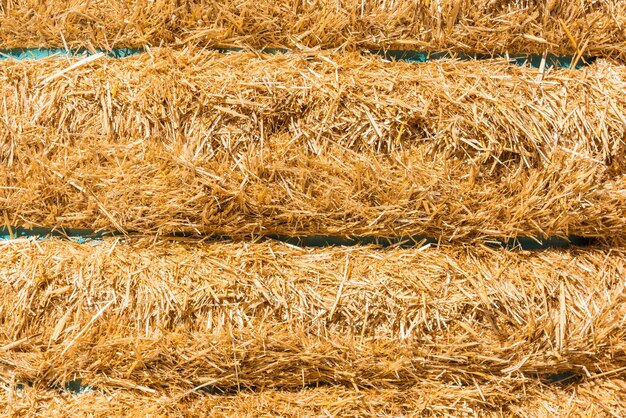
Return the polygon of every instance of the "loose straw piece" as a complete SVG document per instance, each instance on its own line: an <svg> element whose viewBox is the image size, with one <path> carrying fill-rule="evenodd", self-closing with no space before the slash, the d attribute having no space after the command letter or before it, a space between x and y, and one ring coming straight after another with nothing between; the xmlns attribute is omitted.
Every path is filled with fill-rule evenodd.
<svg viewBox="0 0 626 418"><path fill-rule="evenodd" d="M105 53L100 52L86 57L55 73L41 80L40 84L44 85L55 79L56 79L71 71L84 65L88 64L97 60L105 56Z"/></svg>

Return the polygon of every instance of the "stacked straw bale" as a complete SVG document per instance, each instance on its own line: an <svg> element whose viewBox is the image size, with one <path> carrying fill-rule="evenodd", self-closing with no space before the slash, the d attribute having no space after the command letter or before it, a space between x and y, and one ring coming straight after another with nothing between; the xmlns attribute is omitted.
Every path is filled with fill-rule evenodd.
<svg viewBox="0 0 626 418"><path fill-rule="evenodd" d="M37 417L41 416L108 417L146 416L157 417L182 416L201 416L230 417L234 416L261 417L345 416L352 417L370 416L385 417L414 416L472 416L491 417L512 416L540 418L548 416L565 416L574 418L601 417L620 417L626 414L624 407L626 388L621 380L603 379L582 384L575 389L570 387L526 386L524 392L516 394L511 404L497 405L491 408L483 401L480 388L469 386L438 385L434 383L406 390L362 390L357 392L340 387L323 387L292 392L269 390L258 393L241 392L237 394L190 396L176 392L162 395L123 391L94 392L72 395L49 389L29 388L22 391L3 391L0 397L0 409L12 416Z"/></svg>
<svg viewBox="0 0 626 418"><path fill-rule="evenodd" d="M496 53L542 53L546 51L558 54L583 55L596 55L623 60L626 56L626 4L620 0L399 0L395 1L331 0L232 0L216 2L205 0L140 0L58 1L2 0L0 4L0 48L48 46L102 48L194 44L206 46L313 48L397 48Z"/></svg>
<svg viewBox="0 0 626 418"><path fill-rule="evenodd" d="M5 225L105 229L146 235L79 244L61 240L0 242L0 409L5 415L154 416L256 416L399 415L474 416L624 416L626 361L626 85L626 2L615 0L521 0L273 1L139 0L58 1L0 0L0 47L126 48L145 48L145 52L119 61L98 55L26 62L0 61L0 215ZM599 57L583 70L517 67L503 60L472 62L442 61L419 64L388 62L365 51L389 48L491 54L562 54ZM440 239L438 247L371 247L303 249L251 236L316 235L428 236ZM574 235L596 238L597 247L529 252L496 250L480 245L483 240ZM160 239L178 233L228 235L245 241L210 243L196 237ZM293 51L280 56L253 52L249 48L287 48ZM71 380L87 387L75 395L62 388ZM243 47L245 52L222 54L206 48Z"/></svg>
<svg viewBox="0 0 626 418"><path fill-rule="evenodd" d="M526 387L550 382L554 375L570 374L569 380L621 376L626 366L626 303L623 279L626 269L624 251L601 249L531 252L460 248L402 249L377 250L369 248L301 249L282 244L263 243L201 244L106 241L98 247L53 240L40 243L25 240L2 244L0 270L3 299L0 309L1 379L47 386L78 378L101 389L134 389L150 393L165 390L190 391L201 388L225 391L266 388L296 390L305 386L335 385L364 389L399 389L436 384L476 387L487 406L508 402Z"/></svg>
<svg viewBox="0 0 626 418"><path fill-rule="evenodd" d="M10 223L25 225L101 228L148 233L196 232L248 236L256 234L426 235L447 240L465 240L526 235L583 235L623 240L626 235L626 111L624 67L599 62L581 71L520 69L501 61L463 62L446 61L419 65L383 62L379 57L334 54L263 56L253 54L183 53L162 49L124 60L7 62L0 64L3 134L0 202Z"/></svg>

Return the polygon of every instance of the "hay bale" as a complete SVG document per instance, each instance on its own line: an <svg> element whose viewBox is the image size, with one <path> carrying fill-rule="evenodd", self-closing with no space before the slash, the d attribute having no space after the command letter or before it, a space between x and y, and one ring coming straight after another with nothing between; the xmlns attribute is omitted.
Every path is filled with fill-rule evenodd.
<svg viewBox="0 0 626 418"><path fill-rule="evenodd" d="M626 305L623 295L626 258L621 250L549 251L534 253L461 248L377 251L366 247L306 250L282 244L258 243L195 245L109 240L96 247L53 240L39 243L25 240L3 243L0 255L1 292L5 295L0 306L0 377L6 381L29 382L45 386L77 379L100 388L146 388L150 390L189 390L201 388L228 390L267 388L293 389L326 384L373 389L406 388L434 381L444 384L507 388L505 393L519 393L528 384L551 382L556 374L572 374L571 379L620 376L626 365L624 353Z"/></svg>
<svg viewBox="0 0 626 418"><path fill-rule="evenodd" d="M221 1L196 0L181 2L166 0L129 0L75 1L70 4L56 0L0 2L0 48L35 46L106 48L169 45L234 46L304 48L384 48L449 50L461 52L531 53L586 54L624 59L626 48L624 29L626 22L626 5L620 0L541 1L537 0L509 1L488 0L420 1L406 0L392 1L332 0L298 1L289 0Z"/></svg>
<svg viewBox="0 0 626 418"><path fill-rule="evenodd" d="M453 385L443 385L436 382L405 390L352 390L340 387L322 387L291 392L271 390L233 394L203 394L191 397L179 392L163 392L148 394L137 391L116 390L102 393L94 392L72 395L55 390L39 388L28 388L22 391L4 389L0 394L0 409L6 413L26 417L44 416L106 417L149 416L153 417L180 416L203 416L228 417L235 416L258 417L276 416L287 417L318 416L371 416L388 417L477 415L483 417L519 416L540 418L549 415L575 417L606 417L625 416L624 381L604 379L571 387L552 387L537 385L528 385L523 392L507 397L502 387L500 391L507 400L498 404L489 389L484 394L475 386L462 387Z"/></svg>
<svg viewBox="0 0 626 418"><path fill-rule="evenodd" d="M581 72L547 70L539 81L537 70L511 67L503 62L466 63L448 62L419 65L382 63L379 58L344 55L282 56L226 55L196 52L190 56L166 50L122 60L102 59L80 65L57 61L0 64L0 78L4 100L0 117L6 124L0 171L0 200L8 221L15 224L116 229L149 233L198 232L248 236L252 234L427 235L444 239L466 240L525 235L581 235L623 238L626 230L625 181L625 126L624 67L599 63Z"/></svg>

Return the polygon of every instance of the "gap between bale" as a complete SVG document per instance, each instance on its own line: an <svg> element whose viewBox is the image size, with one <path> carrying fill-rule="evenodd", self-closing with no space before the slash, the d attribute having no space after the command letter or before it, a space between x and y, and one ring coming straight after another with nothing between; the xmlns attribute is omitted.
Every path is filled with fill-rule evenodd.
<svg viewBox="0 0 626 418"><path fill-rule="evenodd" d="M382 248L392 247L407 248L418 248L433 245L439 245L438 241L432 237L416 236L383 237L371 236L350 236L346 237L317 235L305 236L268 235L251 237L249 241L256 242L267 240L275 240L299 247L326 247L370 245ZM90 243L96 245L104 238L110 237L131 238L143 238L147 236L131 231L126 232L70 228L27 228L8 225L0 227L0 240L29 239L43 240L51 238L61 238L80 243ZM567 248L571 246L584 247L600 244L602 241L578 236L567 237L518 237L508 240L493 240L482 243L490 248L504 248L508 250L539 250L561 248ZM161 235L157 237L162 240L170 240L205 243L214 242L234 242L239 241L232 237L223 235L209 235L179 232L168 235Z"/></svg>
<svg viewBox="0 0 626 418"><path fill-rule="evenodd" d="M580 69L595 62L596 57L575 57L570 55L560 56L552 54L541 55L525 54L470 54L435 51L372 50L364 50L363 54L375 54L391 61L403 61L415 63L446 59L463 60L483 60L504 59L510 63L523 66L527 65L536 68L550 68L555 67ZM0 59L14 59L19 60L53 58L74 58L78 56L93 55L91 51L84 49L66 50L58 48L14 48L12 49L0 49ZM210 50L215 50L225 54L241 52L250 52L264 54L281 54L294 52L286 49L266 48L258 50L247 50L240 48L204 48ZM100 49L94 53L106 53L107 57L123 58L141 53L147 53L148 49L140 48L116 48L107 53Z"/></svg>

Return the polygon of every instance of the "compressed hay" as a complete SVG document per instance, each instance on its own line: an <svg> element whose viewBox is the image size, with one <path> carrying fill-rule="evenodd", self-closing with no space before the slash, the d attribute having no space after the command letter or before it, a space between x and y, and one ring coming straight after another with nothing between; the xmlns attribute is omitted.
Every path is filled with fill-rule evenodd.
<svg viewBox="0 0 626 418"><path fill-rule="evenodd" d="M406 0L391 1L333 0L297 1L289 0L221 1L195 0L180 2L165 0L141 0L75 1L70 4L57 0L36 1L0 1L0 48L36 46L107 48L189 44L216 46L235 46L305 48L364 48L441 49L465 52L528 53L587 54L624 59L626 49L626 5L620 0L595 1L537 0L507 1L489 0L420 1Z"/></svg>
<svg viewBox="0 0 626 418"><path fill-rule="evenodd" d="M5 389L0 393L0 409L10 416L59 416L120 417L148 415L152 417L171 416L245 416L250 417L355 416L397 417L402 416L457 416L463 414L489 417L514 416L540 418L549 415L575 417L609 417L624 416L626 386L623 380L605 379L568 387L530 385L501 404L487 404L477 387L462 387L433 383L405 390L372 390L356 391L340 387L324 387L291 392L270 390L254 393L243 392L229 395L214 395L206 394L191 397L176 393L147 394L135 391L117 390L103 393L91 392L74 395L50 389L30 388L20 391Z"/></svg>
<svg viewBox="0 0 626 418"><path fill-rule="evenodd" d="M626 208L624 67L599 63L581 72L547 70L539 81L537 70L511 67L502 62L467 63L395 64L356 55L266 56L196 53L189 55L159 49L153 53L121 60L104 59L80 65L54 61L1 64L0 86L4 99L0 117L6 124L0 158L0 202L8 221L20 225L102 228L152 233L195 232L248 236L252 234L425 235L445 239L505 238L522 235L580 235L625 238Z"/></svg>
<svg viewBox="0 0 626 418"><path fill-rule="evenodd" d="M564 373L571 379L619 376L626 366L624 277L626 261L623 251L598 249L531 253L462 248L376 251L366 247L307 250L269 243L190 245L179 243L120 242L112 239L96 247L52 240L39 243L25 240L5 243L0 254L1 291L4 296L0 308L0 376L3 380L49 385L76 379L100 388L131 388L143 391L164 390L275 388L291 389L329 384L363 388L406 388L431 382L483 388L483 396L496 397L522 390L526 384L553 381L554 375Z"/></svg>

